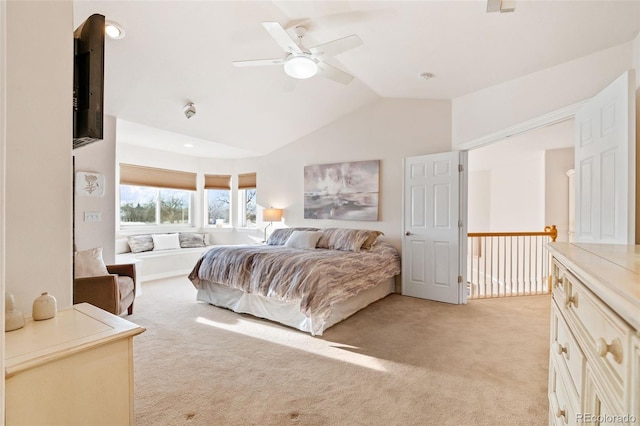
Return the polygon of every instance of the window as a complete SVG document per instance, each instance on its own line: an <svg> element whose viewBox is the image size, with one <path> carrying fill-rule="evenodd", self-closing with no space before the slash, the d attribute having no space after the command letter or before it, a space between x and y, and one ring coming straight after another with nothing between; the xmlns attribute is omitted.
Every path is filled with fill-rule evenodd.
<svg viewBox="0 0 640 426"><path fill-rule="evenodd" d="M241 226L249 228L256 228L257 208L257 204L256 199L257 195L256 184L256 173L251 173L249 174L240 174L238 177L239 197L240 207L239 209Z"/></svg>
<svg viewBox="0 0 640 426"><path fill-rule="evenodd" d="M205 185L207 212L207 224L219 227L230 226L231 210L230 194L231 184L231 176L227 175L205 175Z"/></svg>
<svg viewBox="0 0 640 426"><path fill-rule="evenodd" d="M187 226L192 224L191 213L191 208L196 186L196 174L192 173L121 164L120 169L120 223L122 227L147 225L151 226L170 225L176 225Z"/></svg>
<svg viewBox="0 0 640 426"><path fill-rule="evenodd" d="M120 185L120 215L121 225L150 225L173 224L187 225L190 224L190 211L192 192L190 191L156 188L128 185Z"/></svg>

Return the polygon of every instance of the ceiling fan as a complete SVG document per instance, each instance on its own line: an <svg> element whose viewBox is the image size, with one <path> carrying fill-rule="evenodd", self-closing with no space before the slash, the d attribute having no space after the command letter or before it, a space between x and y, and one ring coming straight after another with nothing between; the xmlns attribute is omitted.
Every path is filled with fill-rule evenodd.
<svg viewBox="0 0 640 426"><path fill-rule="evenodd" d="M318 75L346 85L355 77L325 62L324 58L342 53L362 44L362 40L354 34L306 49L302 44L302 39L306 33L306 28L301 26L295 26L296 40L290 36L284 28L277 22L263 22L263 26L276 42L286 53L283 58L233 61L234 65L240 67L249 66L284 65L284 70L289 76L300 79L308 78Z"/></svg>

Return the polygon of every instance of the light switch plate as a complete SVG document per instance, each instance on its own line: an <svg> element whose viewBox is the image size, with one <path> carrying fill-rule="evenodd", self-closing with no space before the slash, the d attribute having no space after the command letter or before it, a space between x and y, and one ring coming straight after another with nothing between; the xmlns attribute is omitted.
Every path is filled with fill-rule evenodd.
<svg viewBox="0 0 640 426"><path fill-rule="evenodd" d="M84 222L100 222L101 220L101 212L84 212Z"/></svg>

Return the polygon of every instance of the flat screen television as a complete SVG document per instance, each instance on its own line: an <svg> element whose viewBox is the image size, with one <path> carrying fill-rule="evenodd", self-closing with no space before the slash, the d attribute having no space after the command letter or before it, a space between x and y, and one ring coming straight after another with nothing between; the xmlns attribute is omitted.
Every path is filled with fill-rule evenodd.
<svg viewBox="0 0 640 426"><path fill-rule="evenodd" d="M74 69L73 92L73 149L77 148L99 140L103 139L103 108L104 86L104 54L105 32L105 16L98 14L94 14L87 18L74 32Z"/></svg>

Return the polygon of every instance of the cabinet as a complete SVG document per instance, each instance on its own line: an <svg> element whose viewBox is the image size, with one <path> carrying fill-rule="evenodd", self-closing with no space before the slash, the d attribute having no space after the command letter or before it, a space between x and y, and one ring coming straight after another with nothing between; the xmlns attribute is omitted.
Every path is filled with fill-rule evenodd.
<svg viewBox="0 0 640 426"><path fill-rule="evenodd" d="M133 337L143 332L144 328L88 304L82 303L61 311L52 319L41 321L27 320L24 328L6 333L5 338L5 422L9 425L130 425L133 419Z"/></svg>
<svg viewBox="0 0 640 426"><path fill-rule="evenodd" d="M549 366L549 424L556 425L597 423L616 424L627 424L640 422L640 332L640 246L556 243L551 243L548 247L552 255L551 270L553 287L552 299Z"/></svg>

